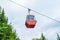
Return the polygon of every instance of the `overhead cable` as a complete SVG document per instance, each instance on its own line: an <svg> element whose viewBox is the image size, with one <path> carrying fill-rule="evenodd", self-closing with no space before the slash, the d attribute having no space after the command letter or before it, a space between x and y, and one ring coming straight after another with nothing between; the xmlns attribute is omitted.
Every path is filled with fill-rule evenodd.
<svg viewBox="0 0 60 40"><path fill-rule="evenodd" d="M18 3L14 1L10 0L7 0L13 3L26 9L29 9L34 12L40 14L40 15L48 18L59 23L60 23L60 21L57 20L46 15L42 14L41 13L31 9Z"/></svg>

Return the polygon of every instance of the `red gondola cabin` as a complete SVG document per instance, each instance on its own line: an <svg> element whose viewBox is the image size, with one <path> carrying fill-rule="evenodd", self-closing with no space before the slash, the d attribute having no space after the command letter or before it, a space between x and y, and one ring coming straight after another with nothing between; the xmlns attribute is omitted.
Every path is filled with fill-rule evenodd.
<svg viewBox="0 0 60 40"><path fill-rule="evenodd" d="M27 28L34 28L35 26L37 21L35 20L35 16L33 15L27 15L26 21L25 24Z"/></svg>

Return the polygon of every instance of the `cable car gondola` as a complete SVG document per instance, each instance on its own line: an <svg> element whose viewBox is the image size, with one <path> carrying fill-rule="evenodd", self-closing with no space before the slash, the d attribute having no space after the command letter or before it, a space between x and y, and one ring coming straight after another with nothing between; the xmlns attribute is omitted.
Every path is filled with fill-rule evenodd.
<svg viewBox="0 0 60 40"><path fill-rule="evenodd" d="M34 28L36 24L37 21L35 20L35 16L30 14L28 15L27 15L25 24L27 28ZM30 9L28 9L28 12L30 12Z"/></svg>

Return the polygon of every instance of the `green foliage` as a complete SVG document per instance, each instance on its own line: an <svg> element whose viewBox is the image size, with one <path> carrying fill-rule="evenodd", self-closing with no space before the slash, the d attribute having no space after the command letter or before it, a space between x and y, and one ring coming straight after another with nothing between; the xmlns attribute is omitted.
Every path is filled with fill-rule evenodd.
<svg viewBox="0 0 60 40"><path fill-rule="evenodd" d="M57 34L57 40L60 40L59 34Z"/></svg>
<svg viewBox="0 0 60 40"><path fill-rule="evenodd" d="M32 40L46 40L45 36L43 36L43 33L42 33L40 38L35 38L37 39L33 38Z"/></svg>
<svg viewBox="0 0 60 40"><path fill-rule="evenodd" d="M1 14L1 9L2 9L0 5L0 12Z"/></svg>
<svg viewBox="0 0 60 40"><path fill-rule="evenodd" d="M19 40L19 38L17 38L16 34L17 33L12 30L12 25L8 24L8 18L5 17L5 13L3 8L3 11L0 6L0 40Z"/></svg>
<svg viewBox="0 0 60 40"><path fill-rule="evenodd" d="M48 40L44 37L46 36L43 36L43 33L42 33L40 38L34 38L31 40ZM57 36L57 40L60 40L60 37L58 33Z"/></svg>

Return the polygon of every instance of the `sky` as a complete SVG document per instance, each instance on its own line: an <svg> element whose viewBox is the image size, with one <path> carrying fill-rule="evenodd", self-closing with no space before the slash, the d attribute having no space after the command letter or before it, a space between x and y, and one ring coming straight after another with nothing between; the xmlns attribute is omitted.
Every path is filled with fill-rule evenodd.
<svg viewBox="0 0 60 40"><path fill-rule="evenodd" d="M29 29L31 28L26 28L25 23L26 17L28 14L28 10L11 2L8 0L0 0L0 7L1 5L3 9L4 7L6 17L8 17L9 23L11 23L13 25L13 29L16 30L17 36L22 40L32 40L32 38L40 38L41 34L42 33L43 33L45 37L49 40L57 40L57 32L60 36L60 23L52 20L46 17L40 15L32 11L31 12L32 15L35 15L36 21L37 19L37 23L35 27L36 28L33 28ZM15 1L15 2L25 6L38 12L40 12L40 13L48 16L59 21L60 21L60 0L13 0L11 1Z"/></svg>

